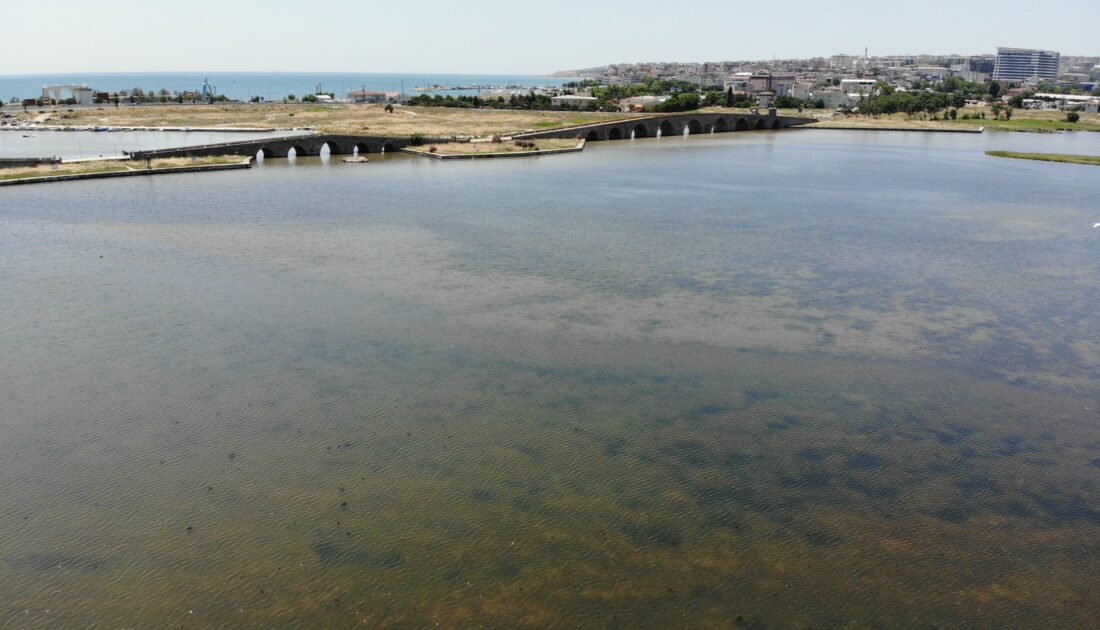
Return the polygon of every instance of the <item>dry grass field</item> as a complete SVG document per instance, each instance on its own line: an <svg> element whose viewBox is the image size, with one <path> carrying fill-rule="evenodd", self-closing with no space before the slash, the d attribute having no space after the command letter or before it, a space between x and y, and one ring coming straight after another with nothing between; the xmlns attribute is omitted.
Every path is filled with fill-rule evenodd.
<svg viewBox="0 0 1100 630"><path fill-rule="evenodd" d="M631 114L554 111L487 110L410 107L397 107L393 113L386 113L381 105L324 104L215 104L201 105L138 107L101 107L58 112L48 123L65 126L180 127L216 128L221 127L301 128L306 127L325 132L402 137L417 133L427 136L443 137L460 136L481 137L498 133L507 134L530 130L542 130L602 121L629 118Z"/></svg>

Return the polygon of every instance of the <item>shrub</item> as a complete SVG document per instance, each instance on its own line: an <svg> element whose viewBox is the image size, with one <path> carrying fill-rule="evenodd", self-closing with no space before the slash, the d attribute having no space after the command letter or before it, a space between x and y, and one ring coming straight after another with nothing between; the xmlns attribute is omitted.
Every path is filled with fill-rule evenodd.
<svg viewBox="0 0 1100 630"><path fill-rule="evenodd" d="M415 133L410 136L410 144L414 146L421 146L424 142L424 136L419 133Z"/></svg>
<svg viewBox="0 0 1100 630"><path fill-rule="evenodd" d="M1066 115L1066 122L1075 123L1079 121L1080 115L1076 112L1068 112Z"/></svg>

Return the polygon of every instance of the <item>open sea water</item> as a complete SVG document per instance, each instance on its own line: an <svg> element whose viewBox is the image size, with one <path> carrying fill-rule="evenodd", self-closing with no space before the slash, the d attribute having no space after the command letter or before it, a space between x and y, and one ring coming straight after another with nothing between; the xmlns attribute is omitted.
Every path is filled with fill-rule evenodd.
<svg viewBox="0 0 1100 630"><path fill-rule="evenodd" d="M156 93L163 88L171 92L200 91L205 80L219 93L233 100L245 101L257 96L269 101L280 100L291 94L301 97L315 92L319 84L322 91L335 93L338 98L344 98L348 91L363 89L396 93L404 89L407 94L416 94L416 87L489 85L496 86L557 86L572 79L537 75L501 75L357 73L231 73L172 72L168 73L106 73L27 75L0 75L0 99L7 104L13 96L19 99L41 97L43 85L86 85L97 91L110 92L140 88L147 93ZM477 94L476 90L451 90L430 94Z"/></svg>

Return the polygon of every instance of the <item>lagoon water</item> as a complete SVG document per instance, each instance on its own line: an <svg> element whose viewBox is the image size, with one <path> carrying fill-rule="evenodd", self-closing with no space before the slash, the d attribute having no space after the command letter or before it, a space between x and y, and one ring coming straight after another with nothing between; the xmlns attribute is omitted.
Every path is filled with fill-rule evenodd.
<svg viewBox="0 0 1100 630"><path fill-rule="evenodd" d="M17 187L0 192L0 624L18 627L319 626L426 627L1096 627L1100 619L1100 233L1100 178L1093 167L997 159L982 154L988 148L1098 154L1100 135L947 135L828 131L779 131L594 144L578 155L458 164L375 155L367 166L313 158L267 161L250 171Z"/></svg>

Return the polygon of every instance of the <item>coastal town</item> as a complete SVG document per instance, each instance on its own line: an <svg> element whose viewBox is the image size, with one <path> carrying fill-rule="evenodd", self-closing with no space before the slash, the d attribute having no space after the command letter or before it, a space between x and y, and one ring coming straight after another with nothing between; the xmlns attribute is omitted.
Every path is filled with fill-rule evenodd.
<svg viewBox="0 0 1100 630"><path fill-rule="evenodd" d="M43 85L39 95L11 95L0 110L9 114L59 106L80 107L155 105L237 102L294 104L353 103L485 108L641 112L646 111L685 111L706 106L792 108L859 113L868 98L885 94L948 91L965 95L963 106L997 102L1019 109L1053 109L1094 114L1100 112L1100 56L1065 56L1056 51L1001 47L995 53L974 55L899 55L879 56L844 54L804 59L678 63L666 62L613 64L595 68L560 71L553 75L563 80L542 85L504 84L431 84L398 91L370 90L364 85L336 93L318 83L312 94L250 97L246 100L227 96L207 81L191 90L145 89L102 90L90 85ZM7 116L9 124L16 124L15 116Z"/></svg>
<svg viewBox="0 0 1100 630"><path fill-rule="evenodd" d="M1003 47L991 54L969 55L899 55L879 56L844 54L804 59L710 62L706 63L631 63L559 72L560 76L581 77L589 84L616 86L638 84L650 79L697 85L702 92L720 90L739 98L759 100L764 103L778 99L785 103L800 103L825 109L858 108L860 101L884 90L915 91L930 90L934 84L950 79L973 84L998 83L1002 90L996 95L1006 101L1017 96L1024 96L1024 106L1031 108L1081 109L1094 114L1100 101L1100 56L1065 56L1055 51ZM668 97L650 98L638 97L625 102L630 107L655 108Z"/></svg>

